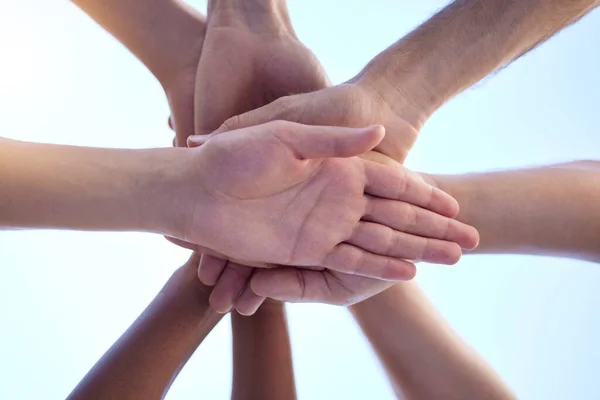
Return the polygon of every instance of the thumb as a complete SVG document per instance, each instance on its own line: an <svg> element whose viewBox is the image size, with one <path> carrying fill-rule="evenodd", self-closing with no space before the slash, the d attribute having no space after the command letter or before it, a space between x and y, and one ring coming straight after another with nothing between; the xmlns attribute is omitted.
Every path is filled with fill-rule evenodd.
<svg viewBox="0 0 600 400"><path fill-rule="evenodd" d="M226 120L213 134L217 134L263 124L275 120L283 120L287 118L281 115L281 110L285 109L283 98L282 98L260 108L238 115L236 115Z"/></svg>
<svg viewBox="0 0 600 400"><path fill-rule="evenodd" d="M328 127L294 124L290 128L279 133L281 139L302 159L311 159L333 157L353 157L369 151L376 147L383 139L385 132L384 126L378 125L363 128Z"/></svg>
<svg viewBox="0 0 600 400"><path fill-rule="evenodd" d="M205 144L214 135L210 134L205 134L207 135L192 135L187 138L187 146L191 148L195 147L199 147Z"/></svg>

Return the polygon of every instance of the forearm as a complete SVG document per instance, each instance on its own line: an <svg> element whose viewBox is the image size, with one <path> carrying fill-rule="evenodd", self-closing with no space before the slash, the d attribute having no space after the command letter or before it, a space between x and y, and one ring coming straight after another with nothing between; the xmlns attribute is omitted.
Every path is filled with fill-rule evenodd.
<svg viewBox="0 0 600 400"><path fill-rule="evenodd" d="M456 0L437 14L375 58L357 78L375 86L395 108L413 106L421 112L414 117L421 123L446 101L494 71L522 55L566 26L576 21L599 4L599 0Z"/></svg>
<svg viewBox="0 0 600 400"><path fill-rule="evenodd" d="M169 203L176 200L179 184L179 180L181 153L192 150L184 149L120 150L28 143L0 138L0 228L41 228L124 231L129 230L165 233L181 222L167 214L176 210L169 210Z"/></svg>
<svg viewBox="0 0 600 400"><path fill-rule="evenodd" d="M134 0L71 0L79 7L122 43L145 64L164 86L168 85L169 80L174 76L181 66L196 65L204 37L205 25L205 17L197 12L180 0L149 0L141 2Z"/></svg>
<svg viewBox="0 0 600 400"><path fill-rule="evenodd" d="M291 350L284 306L281 302L266 301L252 317L245 317L232 312L233 348L233 379L232 400L255 399L273 400L280 399L295 399L296 397Z"/></svg>
<svg viewBox="0 0 600 400"><path fill-rule="evenodd" d="M209 0L208 5L208 29L212 26L226 26L244 29L259 33L266 33L273 35L278 33L287 34L295 34L291 23L286 0Z"/></svg>
<svg viewBox="0 0 600 400"><path fill-rule="evenodd" d="M441 317L414 282L407 282L398 284L382 293L349 308L373 346L385 368L397 391L410 399L513 399L513 396L500 379L480 357L459 338Z"/></svg>
<svg viewBox="0 0 600 400"><path fill-rule="evenodd" d="M179 372L200 344L223 316L210 310L208 299L211 291L199 282L196 273L199 257L193 256L184 266L177 271L148 307L136 321L96 364L69 396L70 400L81 399L120 399L124 400L153 399L162 399Z"/></svg>
<svg viewBox="0 0 600 400"><path fill-rule="evenodd" d="M480 234L481 242L475 253L500 253L560 256L600 262L600 247L597 242L600 237L600 221L596 217L600 210L600 162L588 161L553 166L520 170L451 176L437 175L431 177L439 187L456 198L461 208L458 219L477 228Z"/></svg>

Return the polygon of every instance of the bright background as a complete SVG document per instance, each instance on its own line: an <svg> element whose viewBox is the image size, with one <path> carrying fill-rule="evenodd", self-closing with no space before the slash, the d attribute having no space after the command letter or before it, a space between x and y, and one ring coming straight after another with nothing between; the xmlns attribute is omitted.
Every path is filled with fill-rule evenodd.
<svg viewBox="0 0 600 400"><path fill-rule="evenodd" d="M57 399L64 398L93 364L139 314L187 254L158 237L140 234L106 234L46 231L0 233L0 399ZM0 135L25 140L97 146L126 147L168 146L172 137L167 127L168 107L159 84L132 55L70 3L27 0L0 4ZM418 280L454 328L486 358L522 399L600 399L598 380L600 321L600 269L596 265L554 258L468 256L455 267L421 265ZM407 164L422 171L454 173L521 166L583 158L600 158L600 136L597 128L600 99L599 52L600 12L595 12L522 59L450 102L429 121ZM291 305L289 311L299 395L301 399L393 399L393 395L379 364L345 309L319 305ZM446 1L359 1L289 0L292 17L300 38L317 53L336 84L356 74L370 58L443 6ZM231 371L230 330L227 317L200 347L171 390L170 399L227 399L230 388ZM204 8L202 0L193 3Z"/></svg>

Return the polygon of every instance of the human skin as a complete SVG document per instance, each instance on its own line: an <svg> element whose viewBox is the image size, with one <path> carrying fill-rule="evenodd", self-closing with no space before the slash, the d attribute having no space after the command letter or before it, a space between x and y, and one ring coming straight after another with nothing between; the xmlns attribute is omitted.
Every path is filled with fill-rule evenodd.
<svg viewBox="0 0 600 400"><path fill-rule="evenodd" d="M476 228L480 233L480 245L468 254L523 254L545 256L566 257L600 263L600 248L597 243L600 236L600 222L591 216L597 215L600 201L600 161L584 160L570 163L512 170L455 175L422 175L424 179L453 195L459 203L460 209L457 219ZM386 289L393 285L356 277L339 281L347 290L344 297L335 285L324 288L315 282L318 271L308 271L294 274L282 271L257 271L252 276L252 289L257 295L275 298L284 301L326 302L340 299L354 305L353 299L360 296L362 290ZM369 153L370 159L400 167L400 164L378 153Z"/></svg>
<svg viewBox="0 0 600 400"><path fill-rule="evenodd" d="M284 304L268 299L253 316L247 317L234 312L231 315L233 350L233 367L232 400L251 400L255 399L274 400L284 399L295 400L296 396L291 347Z"/></svg>
<svg viewBox="0 0 600 400"><path fill-rule="evenodd" d="M197 348L223 316L214 312L209 306L208 299L211 290L196 279L196 266L200 255L194 254L186 263L174 273L160 292L135 322L103 356L82 380L69 396L68 400L102 400L106 399L137 400L141 399L156 400L163 399L178 374Z"/></svg>
<svg viewBox="0 0 600 400"><path fill-rule="evenodd" d="M481 357L462 340L442 318L414 281L397 284L377 295L350 307L351 312L372 345L379 359L385 368L399 399L446 399L450 400L475 399L504 400L516 398L498 376Z"/></svg>
<svg viewBox="0 0 600 400"><path fill-rule="evenodd" d="M402 163L416 140L423 125L442 104L494 71L524 54L566 26L576 21L598 5L599 1L535 0L516 1L496 0L464 0L453 2L422 25L376 57L355 77L344 84L310 93L283 97L264 107L230 118L215 133L274 119L297 121L309 124L345 126L358 126L371 123L382 123L389 134L376 150ZM295 270L263 272L255 276L240 264L232 264L223 270L223 263L207 256L201 264L200 277L210 282L212 276L223 274L216 287L215 298L219 299L219 309L226 309L237 302L229 294L234 293L246 299L253 298L248 292L239 288L239 280L235 282L233 276L251 276L258 292L276 294L268 287L278 287L277 298L299 301L322 301L334 304L350 304L361 293L372 295L387 287L384 283L352 278L337 274L334 280L337 285L331 286L332 277L318 272ZM243 301L236 306L241 313L250 313L257 305ZM293 294L284 296L289 285L294 285ZM189 137L190 144L200 139Z"/></svg>
<svg viewBox="0 0 600 400"><path fill-rule="evenodd" d="M402 163L415 142L424 123L445 102L499 68L511 62L568 25L576 21L599 4L599 0L526 0L518 1L496 0L460 0L453 2L420 26L377 56L356 76L344 84L310 93L284 97L264 107L231 118L222 125L218 132L257 124L274 119L329 126L366 126L374 123L383 124L389 133L377 150Z"/></svg>
<svg viewBox="0 0 600 400"><path fill-rule="evenodd" d="M134 0L71 0L80 8L124 45L153 73L164 89L171 109L170 125L178 132L180 138L194 133L194 94L197 69L205 33L206 17L180 0L150 0L142 2Z"/></svg>
<svg viewBox="0 0 600 400"><path fill-rule="evenodd" d="M597 242L600 237L600 222L596 217L600 208L600 162L595 160L582 160L563 164L511 170L468 174L455 176L445 175L430 175L430 182L452 194L461 204L458 219L477 228L481 236L480 246L471 253L478 254L523 254L571 258L600 263L600 247Z"/></svg>
<svg viewBox="0 0 600 400"><path fill-rule="evenodd" d="M384 136L383 128L375 126L362 129L304 126L288 122L272 122L267 124L216 136L201 147L190 149L115 150L38 144L3 139L0 148L0 228L42 228L155 232L186 240L232 258L279 265L301 265L342 270L346 272L389 280L404 280L414 277L414 265L404 260L406 255L452 263L461 254L454 241L477 241L477 232L470 227L450 221L449 216L458 212L454 199L423 181L414 179L401 169L385 166L353 156L361 154L377 145ZM408 244L404 249L381 245L382 237L392 241L406 237L417 244L417 251ZM427 223L407 226L397 209L417 215ZM229 163L217 162L225 157Z"/></svg>

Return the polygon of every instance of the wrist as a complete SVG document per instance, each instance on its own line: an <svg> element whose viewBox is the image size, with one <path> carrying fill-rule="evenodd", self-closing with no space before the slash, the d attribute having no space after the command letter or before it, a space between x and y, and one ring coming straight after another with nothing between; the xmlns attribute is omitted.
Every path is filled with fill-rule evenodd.
<svg viewBox="0 0 600 400"><path fill-rule="evenodd" d="M389 108L419 131L428 119L443 102L435 91L431 90L426 80L421 73L421 68L417 63L404 61L392 53L394 49L388 49L375 58L356 76L348 82L370 92L386 104Z"/></svg>
<svg viewBox="0 0 600 400"><path fill-rule="evenodd" d="M259 34L278 34L295 36L288 10L286 0L209 0L208 5L208 27L223 26L247 30Z"/></svg>
<svg viewBox="0 0 600 400"><path fill-rule="evenodd" d="M476 223L475 212L475 206L483 200L482 194L477 192L479 185L473 183L468 175L433 175L420 173L424 180L431 185L440 189L456 199L459 204L459 213L456 219L461 222L471 225L477 228L478 224Z"/></svg>
<svg viewBox="0 0 600 400"><path fill-rule="evenodd" d="M190 220L193 208L193 189L186 178L189 174L189 164L190 150L182 148L166 148L145 151L140 161L145 167L140 177L136 178L138 185L137 194L134 199L136 205L140 212L140 217L145 231L163 234L174 237L183 238Z"/></svg>

